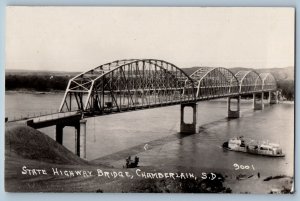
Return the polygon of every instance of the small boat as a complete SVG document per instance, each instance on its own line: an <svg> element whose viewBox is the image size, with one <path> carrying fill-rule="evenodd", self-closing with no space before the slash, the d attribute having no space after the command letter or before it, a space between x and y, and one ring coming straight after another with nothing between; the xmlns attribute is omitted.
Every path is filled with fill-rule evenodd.
<svg viewBox="0 0 300 201"><path fill-rule="evenodd" d="M285 155L282 151L282 150L278 144L266 142L260 142L253 140L247 141L242 137L236 137L230 139L226 142L223 143L223 148L228 150L242 152L259 155L269 156L278 157L284 157Z"/></svg>

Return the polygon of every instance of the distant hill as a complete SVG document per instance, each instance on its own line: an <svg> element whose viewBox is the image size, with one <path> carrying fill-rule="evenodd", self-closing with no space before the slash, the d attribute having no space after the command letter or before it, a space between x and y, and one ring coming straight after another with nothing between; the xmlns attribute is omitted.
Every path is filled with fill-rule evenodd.
<svg viewBox="0 0 300 201"><path fill-rule="evenodd" d="M194 72L200 68L201 67L191 67L187 68L182 68L183 71L188 75L190 75Z"/></svg>
<svg viewBox="0 0 300 201"><path fill-rule="evenodd" d="M268 72L272 73L276 80L294 80L294 67L273 68L255 69L249 68L235 67L233 68L229 68L234 74L242 70L254 70L258 72L259 73ZM194 72L200 68L201 67L191 67L189 68L182 68L186 74L190 75Z"/></svg>
<svg viewBox="0 0 300 201"><path fill-rule="evenodd" d="M274 68L256 69L253 70L257 71L259 73L268 72L272 73L276 80L294 80L294 67L285 67L283 68ZM235 73L244 68L230 68L230 70L231 70ZM253 69L248 69L248 70L252 70Z"/></svg>

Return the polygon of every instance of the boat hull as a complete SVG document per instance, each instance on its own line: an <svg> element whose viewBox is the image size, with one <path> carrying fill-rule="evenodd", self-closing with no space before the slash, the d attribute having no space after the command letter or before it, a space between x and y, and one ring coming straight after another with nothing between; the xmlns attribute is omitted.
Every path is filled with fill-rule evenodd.
<svg viewBox="0 0 300 201"><path fill-rule="evenodd" d="M248 153L256 155L268 156L273 157L283 157L286 155L284 154L275 154L271 153L258 150L252 150L248 149L247 152Z"/></svg>
<svg viewBox="0 0 300 201"><path fill-rule="evenodd" d="M268 152L257 150L252 150L246 147L238 147L232 148L228 147L228 142L225 142L223 145L223 149L231 151L242 152L251 154L256 155L266 156L271 157L283 157L286 155L284 154L274 154L270 152Z"/></svg>

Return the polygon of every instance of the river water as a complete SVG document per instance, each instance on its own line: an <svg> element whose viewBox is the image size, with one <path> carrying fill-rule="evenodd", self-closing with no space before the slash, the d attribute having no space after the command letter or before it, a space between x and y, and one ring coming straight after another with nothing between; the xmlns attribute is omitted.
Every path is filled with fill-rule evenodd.
<svg viewBox="0 0 300 201"><path fill-rule="evenodd" d="M198 121L201 127L200 133L187 136L178 134L180 123L180 105L122 113L93 118L89 118L87 122L87 159L100 162L107 161L115 166L121 166L124 160L123 156L134 153L140 157L140 164L144 166L156 165L162 167L170 167L217 168L234 169L233 164L249 165L262 172L293 176L294 158L294 104L285 102L275 105L270 105L266 103L264 111L252 111L252 100L241 100L242 118L227 121L227 104L225 99L210 101L198 102ZM63 97L62 93L43 94L12 92L6 92L5 98L6 104L6 116L10 119L35 113L43 113L57 110ZM267 140L280 144L286 154L285 158L273 158L228 151L224 151L221 146L228 138L241 135L245 137L260 140ZM75 147L75 129L70 127L64 127L63 145L74 153ZM55 140L55 127L39 129Z"/></svg>

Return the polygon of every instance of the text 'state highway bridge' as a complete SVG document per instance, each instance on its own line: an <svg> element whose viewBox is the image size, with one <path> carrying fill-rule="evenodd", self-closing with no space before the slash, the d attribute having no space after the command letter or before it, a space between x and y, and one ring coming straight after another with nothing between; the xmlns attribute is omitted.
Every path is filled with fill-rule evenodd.
<svg viewBox="0 0 300 201"><path fill-rule="evenodd" d="M228 97L228 118L240 118L240 102L241 96L246 95L253 94L254 106L254 110L262 110L264 105L263 101L264 93L269 92L269 100L271 104L278 102L278 94L276 81L270 73L263 73L259 74L254 71L240 71L234 74L229 70L221 67L216 68L206 67L201 67L191 75L187 75L184 71L173 64L165 61L153 59L132 59L128 60L119 60L102 65L82 73L69 80L58 114L52 114L52 118L35 118L27 120L27 125L35 128L39 128L56 125L56 141L62 144L63 134L63 129L66 125L75 127L76 135L76 154L83 158L86 158L86 121L84 118L145 109L181 104L181 119L180 132L185 133L196 133L198 128L197 123L197 102L207 100ZM184 122L184 107L188 106L193 108L193 122L189 124ZM237 99L237 109L232 110L231 105L231 99ZM60 113L69 114L61 116Z"/></svg>

